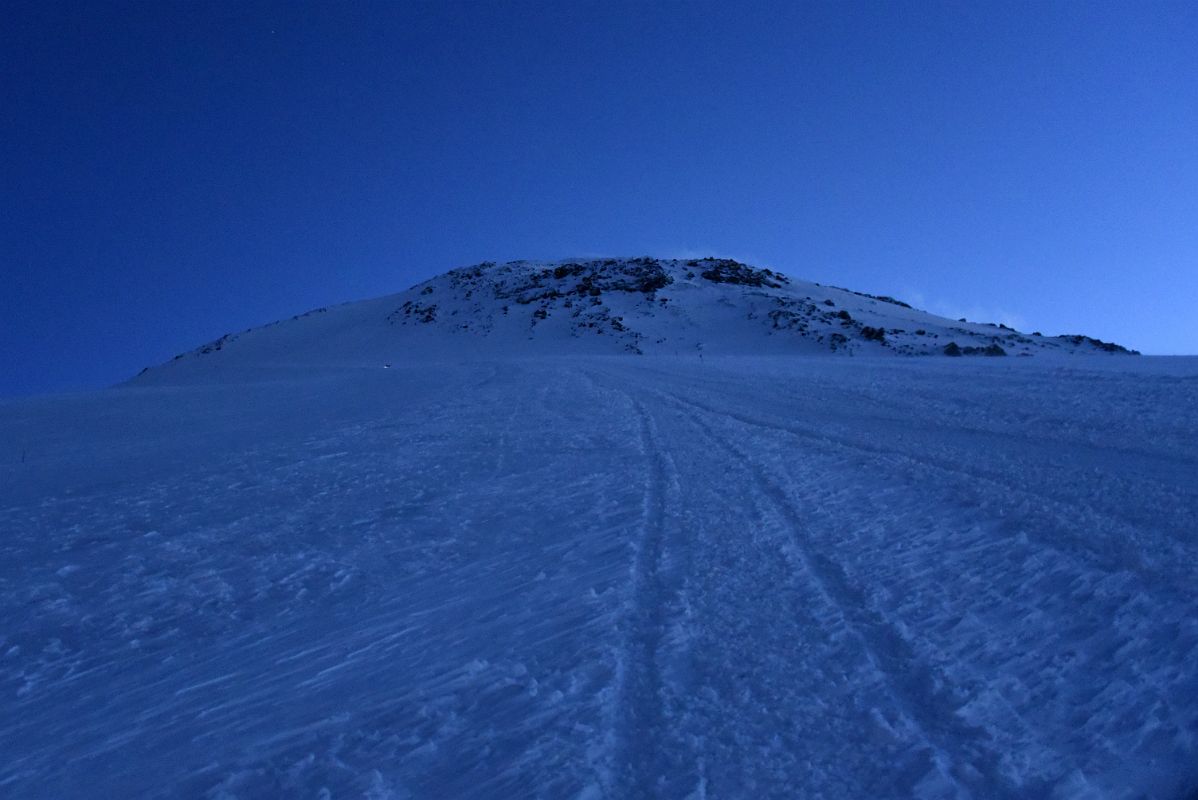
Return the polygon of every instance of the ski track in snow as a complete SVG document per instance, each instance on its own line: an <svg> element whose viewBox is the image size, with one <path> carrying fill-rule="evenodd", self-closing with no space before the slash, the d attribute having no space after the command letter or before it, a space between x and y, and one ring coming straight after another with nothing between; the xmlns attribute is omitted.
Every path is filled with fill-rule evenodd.
<svg viewBox="0 0 1198 800"><path fill-rule="evenodd" d="M880 679L890 686L890 694L914 724L919 736L932 749L932 762L936 770L947 770L950 759L942 743L956 733L958 740L969 740L971 731L948 731L942 735L937 729L952 720L937 720L930 714L944 703L936 696L935 681L915 660L906 641L886 622L870 612L859 589L848 584L841 566L827 556L812 551L806 532L807 525L784 491L771 480L764 469L734 444L695 417L696 422L718 447L731 454L745 469L757 495L757 502L768 507L778 518L778 524L789 532L794 546L785 552L793 560L799 579L815 587L822 600L832 607L837 620L858 642L869 665L878 671ZM953 786L953 794L959 794L959 787ZM992 784L996 792L1001 786Z"/></svg>
<svg viewBox="0 0 1198 800"><path fill-rule="evenodd" d="M630 772L613 789L626 796L649 790L655 777L657 739L664 730L661 703L661 679L657 662L658 648L662 630L662 589L659 576L666 520L665 499L666 470L657 437L653 431L653 423L641 405L635 403L635 410L640 426L640 446L645 463L642 535L638 542L631 577L627 646L618 695L621 733L616 758L616 769L627 763Z"/></svg>
<svg viewBox="0 0 1198 800"><path fill-rule="evenodd" d="M140 389L0 404L0 794L17 797L671 797L1178 798L1198 788L1198 540L1198 456L1198 364L1147 359L1097 367L766 359L592 358L450 363L321 374L302 382Z"/></svg>

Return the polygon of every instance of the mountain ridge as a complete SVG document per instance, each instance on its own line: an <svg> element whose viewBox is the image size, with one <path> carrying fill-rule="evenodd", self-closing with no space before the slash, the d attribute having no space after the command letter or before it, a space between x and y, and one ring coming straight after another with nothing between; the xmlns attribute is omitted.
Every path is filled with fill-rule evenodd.
<svg viewBox="0 0 1198 800"><path fill-rule="evenodd" d="M722 258L664 259L644 257L491 262L453 269L396 294L312 310L281 321L221 337L140 374L179 373L203 358L241 366L268 366L328 364L384 364L435 357L596 354L804 354L940 356L1024 356L1054 354L1136 354L1132 350L1083 335L1029 335L1000 324L951 320L918 309L896 298L795 279L776 271Z"/></svg>

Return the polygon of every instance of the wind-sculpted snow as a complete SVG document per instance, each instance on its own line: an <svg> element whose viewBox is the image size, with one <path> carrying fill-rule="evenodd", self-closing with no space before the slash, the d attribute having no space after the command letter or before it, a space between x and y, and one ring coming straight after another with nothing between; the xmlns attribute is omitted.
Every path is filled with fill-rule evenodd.
<svg viewBox="0 0 1198 800"><path fill-rule="evenodd" d="M942 359L591 357L483 360L235 375L239 379L0 404L0 796L12 797L379 798L906 798L1190 798L1198 785L1198 362L1187 359Z"/></svg>

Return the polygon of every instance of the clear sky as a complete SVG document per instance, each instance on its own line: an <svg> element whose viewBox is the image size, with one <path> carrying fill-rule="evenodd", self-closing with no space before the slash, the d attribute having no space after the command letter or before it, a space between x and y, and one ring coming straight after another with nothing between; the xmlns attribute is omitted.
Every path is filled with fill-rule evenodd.
<svg viewBox="0 0 1198 800"><path fill-rule="evenodd" d="M393 292L452 267L488 260L604 255L727 255L816 281L897 296L937 312L1054 333L1081 332L1154 353L1198 353L1198 4L1190 2L819 3L571 2L304 3L7 3L0 29L0 396L104 386L217 336L323 305Z"/></svg>

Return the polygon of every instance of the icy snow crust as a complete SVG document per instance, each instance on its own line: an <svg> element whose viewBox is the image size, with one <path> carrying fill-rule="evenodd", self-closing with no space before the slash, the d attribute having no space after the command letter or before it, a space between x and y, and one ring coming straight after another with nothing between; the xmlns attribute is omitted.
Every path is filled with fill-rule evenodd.
<svg viewBox="0 0 1198 800"><path fill-rule="evenodd" d="M174 797L561 798L1187 797L1198 788L1198 454L1198 360L754 357L519 358L305 370L284 379L146 387L0 404L0 792L10 798Z"/></svg>

